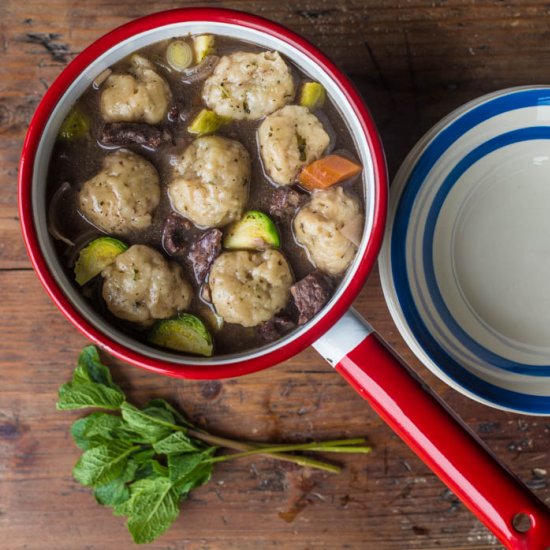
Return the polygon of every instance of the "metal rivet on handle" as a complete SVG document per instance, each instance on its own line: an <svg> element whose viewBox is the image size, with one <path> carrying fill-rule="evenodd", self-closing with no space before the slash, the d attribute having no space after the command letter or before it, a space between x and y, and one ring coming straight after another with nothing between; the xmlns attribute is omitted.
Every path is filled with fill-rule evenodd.
<svg viewBox="0 0 550 550"><path fill-rule="evenodd" d="M512 524L515 530L520 533L525 533L531 529L532 525L532 521L529 515L525 513L516 513L512 520Z"/></svg>

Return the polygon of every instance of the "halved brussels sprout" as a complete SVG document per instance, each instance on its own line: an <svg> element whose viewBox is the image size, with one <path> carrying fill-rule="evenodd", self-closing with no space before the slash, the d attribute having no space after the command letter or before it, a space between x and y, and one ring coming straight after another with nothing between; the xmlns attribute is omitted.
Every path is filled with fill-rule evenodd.
<svg viewBox="0 0 550 550"><path fill-rule="evenodd" d="M157 321L151 330L148 339L153 344L187 353L209 357L213 354L213 341L210 333L201 319L194 315L189 313L180 313L176 317L169 319Z"/></svg>
<svg viewBox="0 0 550 550"><path fill-rule="evenodd" d="M311 110L322 107L325 101L326 97L326 92L324 87L320 83L316 82L306 82L302 87L300 98L300 105L307 107Z"/></svg>
<svg viewBox="0 0 550 550"><path fill-rule="evenodd" d="M193 37L193 41L195 53L195 59L196 63L200 63L207 55L212 55L215 51L215 37L209 34L206 34Z"/></svg>
<svg viewBox="0 0 550 550"><path fill-rule="evenodd" d="M251 210L244 214L243 218L230 226L223 242L223 248L231 250L237 249L254 250L264 250L268 248L279 248L280 244L280 237L274 222L265 214L259 211Z"/></svg>
<svg viewBox="0 0 550 550"><path fill-rule="evenodd" d="M188 132L200 136L215 133L224 123L230 122L230 118L221 116L214 112L207 109L203 109L199 113L193 120L188 128Z"/></svg>
<svg viewBox="0 0 550 550"><path fill-rule="evenodd" d="M90 129L90 121L88 116L78 109L73 109L65 119L61 126L58 134L58 138L67 141L81 138L87 135Z"/></svg>
<svg viewBox="0 0 550 550"><path fill-rule="evenodd" d="M104 268L113 263L117 256L128 249L128 246L120 240L110 237L101 237L92 241L85 247L80 252L74 268L75 277L78 284L83 285L100 273Z"/></svg>

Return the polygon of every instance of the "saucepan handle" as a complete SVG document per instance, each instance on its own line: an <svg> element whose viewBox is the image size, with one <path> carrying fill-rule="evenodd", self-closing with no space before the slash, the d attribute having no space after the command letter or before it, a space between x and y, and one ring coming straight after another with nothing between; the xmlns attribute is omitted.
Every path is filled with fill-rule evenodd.
<svg viewBox="0 0 550 550"><path fill-rule="evenodd" d="M498 538L509 549L549 550L550 546L550 510L524 486L520 480L508 470L478 437L390 348L360 315L351 310L313 346L369 403L372 407L461 500Z"/></svg>

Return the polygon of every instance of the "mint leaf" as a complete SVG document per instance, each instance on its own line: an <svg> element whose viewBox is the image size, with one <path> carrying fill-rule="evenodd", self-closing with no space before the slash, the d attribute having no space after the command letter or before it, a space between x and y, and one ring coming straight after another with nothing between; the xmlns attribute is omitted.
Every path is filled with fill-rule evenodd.
<svg viewBox="0 0 550 550"><path fill-rule="evenodd" d="M78 365L73 374L72 382L65 384L59 388L59 398L56 406L58 410L71 410L91 407L118 410L125 399L125 395L117 385L113 383L109 369L100 362L97 350L94 346L89 346L84 349L79 357Z"/></svg>
<svg viewBox="0 0 550 550"><path fill-rule="evenodd" d="M131 487L138 482L135 482L128 488L129 492L130 498L118 503L113 506L113 514L116 516L128 516L131 512Z"/></svg>
<svg viewBox="0 0 550 550"><path fill-rule="evenodd" d="M84 435L88 418L89 417L84 417L77 420L72 424L71 429L71 435L76 445L82 450L86 450L93 447L98 445L98 443L91 441Z"/></svg>
<svg viewBox="0 0 550 550"><path fill-rule="evenodd" d="M177 484L183 483L192 473L196 468L206 460L213 456L217 449L216 447L210 447L202 452L194 453L188 453L177 455L169 455L168 460L169 476L170 480Z"/></svg>
<svg viewBox="0 0 550 550"><path fill-rule="evenodd" d="M73 374L73 383L81 383L92 382L106 386L119 391L122 394L122 390L112 381L110 370L106 366L102 364L96 347L91 345L84 348L78 358L78 364Z"/></svg>
<svg viewBox="0 0 550 550"><path fill-rule="evenodd" d="M154 479L144 479L137 481L131 485L131 498L121 506L117 508L117 512L128 516L127 524L134 541L139 544L152 542L156 538L167 530L177 518L179 514L179 496L168 478L156 478Z"/></svg>
<svg viewBox="0 0 550 550"><path fill-rule="evenodd" d="M210 463L201 463L179 481L176 485L180 498L185 498L191 490L204 484L210 481L214 468L214 464Z"/></svg>
<svg viewBox="0 0 550 550"><path fill-rule="evenodd" d="M176 483L184 478L204 460L203 453L185 453L187 454L175 455L168 456L169 477L172 482Z"/></svg>
<svg viewBox="0 0 550 550"><path fill-rule="evenodd" d="M145 464L146 463L151 459L154 457L155 453L154 449L149 448L135 453L132 455L132 459L139 465Z"/></svg>
<svg viewBox="0 0 550 550"><path fill-rule="evenodd" d="M181 429L175 423L174 415L171 412L159 407L150 407L140 410L125 401L121 406L122 417L127 424L128 428L140 435L139 441L146 443L154 443L165 438L175 430Z"/></svg>
<svg viewBox="0 0 550 550"><path fill-rule="evenodd" d="M126 397L119 390L91 382L70 382L59 387L59 398L56 406L58 410L72 410L91 407L112 410L118 410Z"/></svg>
<svg viewBox="0 0 550 550"><path fill-rule="evenodd" d="M97 502L102 505L112 507L119 505L127 501L130 497L130 491L125 482L120 477L111 482L97 487L94 490L94 496Z"/></svg>
<svg viewBox="0 0 550 550"><path fill-rule="evenodd" d="M102 412L95 412L90 414L86 417L85 436L89 438L102 437L106 439L112 440L116 439L123 424L121 417Z"/></svg>
<svg viewBox="0 0 550 550"><path fill-rule="evenodd" d="M115 439L119 437L122 424L122 420L120 417L101 412L94 412L85 417L81 418L74 422L71 428L71 434L75 442L80 449L87 450Z"/></svg>
<svg viewBox="0 0 550 550"><path fill-rule="evenodd" d="M156 460L152 459L150 462L152 467L153 472L156 476L168 478L168 468Z"/></svg>
<svg viewBox="0 0 550 550"><path fill-rule="evenodd" d="M182 425L191 428L195 427L176 409L165 400L160 398L156 398L149 401L146 408L152 407L159 408L163 408L171 413L177 422Z"/></svg>
<svg viewBox="0 0 550 550"><path fill-rule="evenodd" d="M191 490L210 481L214 467L214 463L204 462L214 455L217 449L215 447L211 447L202 452L190 454L172 455L168 456L169 475L181 498L185 498Z"/></svg>
<svg viewBox="0 0 550 550"><path fill-rule="evenodd" d="M127 485L129 482L133 481L139 465L131 458L130 458L121 476L106 484L96 487L94 491L94 496L99 504L113 507L121 504L130 498L130 491Z"/></svg>
<svg viewBox="0 0 550 550"><path fill-rule="evenodd" d="M73 470L73 477L82 484L88 486L100 485L108 483L114 480L124 472L127 464L130 453L138 448L130 443L122 441L114 441L90 449L84 452L76 464Z"/></svg>
<svg viewBox="0 0 550 550"><path fill-rule="evenodd" d="M161 440L153 444L153 448L157 453L169 455L176 454L201 451L201 449L194 445L189 437L182 432L174 432L162 440Z"/></svg>
<svg viewBox="0 0 550 550"><path fill-rule="evenodd" d="M140 464L135 476L136 481L145 478L168 477L168 471L167 467L161 464L157 460L153 458L149 458L147 461Z"/></svg>

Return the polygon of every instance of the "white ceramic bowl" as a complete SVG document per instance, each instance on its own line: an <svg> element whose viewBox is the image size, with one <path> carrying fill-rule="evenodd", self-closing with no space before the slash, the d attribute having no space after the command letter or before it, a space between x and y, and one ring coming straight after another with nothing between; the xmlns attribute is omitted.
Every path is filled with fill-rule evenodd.
<svg viewBox="0 0 550 550"><path fill-rule="evenodd" d="M380 262L383 289L394 320L408 344L423 363L451 386L481 402L504 409L533 414L550 414L550 87L530 87L505 90L482 97L454 111L425 135L407 157L397 175L391 189L389 220Z"/></svg>

